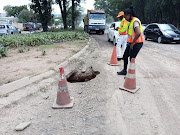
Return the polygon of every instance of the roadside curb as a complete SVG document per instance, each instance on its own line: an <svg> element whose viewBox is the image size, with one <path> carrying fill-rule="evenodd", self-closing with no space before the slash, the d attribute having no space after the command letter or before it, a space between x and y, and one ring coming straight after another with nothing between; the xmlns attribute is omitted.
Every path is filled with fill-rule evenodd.
<svg viewBox="0 0 180 135"><path fill-rule="evenodd" d="M79 57L86 51L89 46L89 44L91 40L90 36L89 39L89 40L87 44L84 48L74 55L68 59L64 61L64 62L53 68L53 70L48 71L44 73L42 73L36 76L32 77L25 77L23 78L4 85L0 86L0 96L10 93L12 93L12 92L24 87L41 80L44 78L46 78L56 73L59 69L59 67L64 67L68 65L69 61L70 61Z"/></svg>

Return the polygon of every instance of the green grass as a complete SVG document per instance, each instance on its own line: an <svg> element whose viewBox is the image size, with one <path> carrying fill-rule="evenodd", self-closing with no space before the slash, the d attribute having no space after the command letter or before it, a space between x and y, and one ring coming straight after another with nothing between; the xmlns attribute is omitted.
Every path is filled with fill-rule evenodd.
<svg viewBox="0 0 180 135"><path fill-rule="evenodd" d="M52 45L41 45L39 46L42 50L43 49L55 48L59 47L59 45L55 45L51 44Z"/></svg>
<svg viewBox="0 0 180 135"><path fill-rule="evenodd" d="M86 32L80 31L65 31L63 32L45 32L29 34L23 34L9 35L5 35L1 37L0 38L0 44L1 44L5 47L13 47L30 46L38 46L44 44L50 44L55 43L68 41L81 40L87 39L89 36Z"/></svg>
<svg viewBox="0 0 180 135"><path fill-rule="evenodd" d="M61 32L68 31L72 31L72 29L70 28L65 29L63 28L59 28L55 29L49 29L48 32ZM84 31L84 28L80 27L78 27L73 31L80 32Z"/></svg>

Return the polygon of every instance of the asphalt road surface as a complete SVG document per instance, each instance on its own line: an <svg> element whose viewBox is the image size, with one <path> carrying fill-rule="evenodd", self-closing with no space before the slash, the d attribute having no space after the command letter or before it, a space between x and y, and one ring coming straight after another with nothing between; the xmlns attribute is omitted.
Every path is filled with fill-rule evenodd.
<svg viewBox="0 0 180 135"><path fill-rule="evenodd" d="M70 95L75 98L75 106L71 109L55 110L51 108L53 101L56 96L58 75L47 78L38 83L28 86L21 91L28 92L27 96L1 109L0 110L0 134L14 135L18 134L19 135L70 135L179 135L180 131L180 79L180 44L158 44L152 41L145 41L144 45L136 59L136 75L137 85L140 89L137 93L133 94L119 90L119 87L122 87L124 83L124 76L119 76L115 73L123 68L123 61L119 62L120 66L110 66L107 64L110 60L112 53L113 47L112 43L107 42L107 34L101 35L91 34L91 39L90 46L86 53L78 59L73 62L71 62L67 68L72 70L76 67L87 67L92 66L94 70L101 72L96 78L87 82L77 83L68 83ZM24 121L30 121L31 125L23 131L19 132L14 131L16 125ZM4 99L10 100L11 95L18 96L18 94L13 94L13 93L6 97L1 98L0 101L5 102ZM38 88L38 91L34 93L29 93ZM44 99L43 96L49 96L49 99Z"/></svg>

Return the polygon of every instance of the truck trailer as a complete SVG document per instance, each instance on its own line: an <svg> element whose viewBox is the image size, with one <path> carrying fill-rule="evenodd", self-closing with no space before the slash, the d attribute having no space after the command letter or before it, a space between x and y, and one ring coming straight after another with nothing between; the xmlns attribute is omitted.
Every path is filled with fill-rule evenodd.
<svg viewBox="0 0 180 135"><path fill-rule="evenodd" d="M87 13L84 19L83 18L84 24L84 31L87 31L85 32L90 33L91 31L95 31L96 33L100 33L100 31L103 35L104 34L106 21L106 15L104 10L87 10Z"/></svg>

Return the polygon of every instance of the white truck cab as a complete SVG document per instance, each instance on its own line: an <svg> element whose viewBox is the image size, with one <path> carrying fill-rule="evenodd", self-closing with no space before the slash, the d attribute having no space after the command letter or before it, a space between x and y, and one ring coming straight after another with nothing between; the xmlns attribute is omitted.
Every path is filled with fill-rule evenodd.
<svg viewBox="0 0 180 135"><path fill-rule="evenodd" d="M100 33L100 31L103 35L104 34L106 21L106 16L104 10L88 10L84 20L83 19L84 23L84 30L88 32L89 33L92 31L96 31L96 33Z"/></svg>

